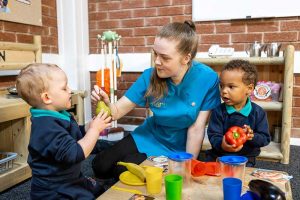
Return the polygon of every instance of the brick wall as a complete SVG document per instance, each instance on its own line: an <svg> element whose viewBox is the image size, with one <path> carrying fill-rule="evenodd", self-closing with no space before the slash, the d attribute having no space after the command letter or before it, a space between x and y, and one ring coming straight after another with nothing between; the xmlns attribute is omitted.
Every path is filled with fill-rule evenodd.
<svg viewBox="0 0 300 200"><path fill-rule="evenodd" d="M24 24L16 23L5 21L0 20L0 41L10 42L31 43L33 42L33 35L42 35L42 53L49 53L58 54L58 40L57 25L56 0L42 0L42 20L43 26L36 26ZM0 77L0 88L5 88L14 85L15 76L10 76L6 77Z"/></svg>
<svg viewBox="0 0 300 200"><path fill-rule="evenodd" d="M168 22L181 21L192 18L192 0L93 0L89 0L89 13L90 53L96 53L98 46L96 36L104 31L109 30L115 31L122 36L119 52L123 53L136 53L149 52L153 43L155 34L160 27ZM234 47L236 51L244 51L250 43L257 41L262 43L279 42L283 44L283 48L288 44L293 44L298 52L300 49L300 17L287 17L285 18L255 19L249 20L220 21L206 22L197 22L196 25L200 40L199 45L199 51L203 52L207 51L211 44L217 43L224 47L229 46ZM300 75L295 75L294 83L293 114L292 137L300 137ZM122 81L119 83L129 86L132 81L133 76L138 74L123 73ZM127 74L129 74L131 80L126 80Z"/></svg>

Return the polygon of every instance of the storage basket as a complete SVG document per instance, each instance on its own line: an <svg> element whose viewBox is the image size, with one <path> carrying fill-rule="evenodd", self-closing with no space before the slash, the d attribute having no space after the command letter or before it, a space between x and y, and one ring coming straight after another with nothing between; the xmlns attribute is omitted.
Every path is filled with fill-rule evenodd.
<svg viewBox="0 0 300 200"><path fill-rule="evenodd" d="M17 153L11 152L0 152L0 173L2 173L7 170L14 167L13 166L14 159L16 159L17 155Z"/></svg>

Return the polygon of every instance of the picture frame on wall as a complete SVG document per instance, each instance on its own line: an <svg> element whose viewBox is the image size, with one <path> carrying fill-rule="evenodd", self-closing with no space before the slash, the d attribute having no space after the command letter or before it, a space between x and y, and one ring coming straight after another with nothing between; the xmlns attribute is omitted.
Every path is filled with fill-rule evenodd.
<svg viewBox="0 0 300 200"><path fill-rule="evenodd" d="M9 7L8 6L8 1L10 0L0 0L0 13L9 13L10 11Z"/></svg>
<svg viewBox="0 0 300 200"><path fill-rule="evenodd" d="M42 9L41 0L0 0L0 16L0 20L13 22L38 26L42 26Z"/></svg>

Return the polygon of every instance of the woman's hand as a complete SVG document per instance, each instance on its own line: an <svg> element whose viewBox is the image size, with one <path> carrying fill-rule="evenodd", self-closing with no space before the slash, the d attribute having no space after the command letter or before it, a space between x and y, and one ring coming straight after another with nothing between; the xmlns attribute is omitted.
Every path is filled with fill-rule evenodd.
<svg viewBox="0 0 300 200"><path fill-rule="evenodd" d="M105 104L109 106L110 104L109 96L106 93L106 92L101 89L96 85L94 85L94 89L91 94L91 98L94 103L96 103L101 100L104 101Z"/></svg>

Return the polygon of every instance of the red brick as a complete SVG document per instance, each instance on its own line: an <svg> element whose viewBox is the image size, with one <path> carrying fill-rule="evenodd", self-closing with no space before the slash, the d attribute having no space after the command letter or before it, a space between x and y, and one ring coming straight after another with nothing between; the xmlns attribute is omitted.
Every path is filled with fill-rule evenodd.
<svg viewBox="0 0 300 200"><path fill-rule="evenodd" d="M283 31L293 31L291 30L299 31L300 29L300 21L281 21L280 26L280 30Z"/></svg>
<svg viewBox="0 0 300 200"><path fill-rule="evenodd" d="M113 11L109 12L109 19L122 19L131 18L132 14L132 11L130 10L122 10L120 11Z"/></svg>
<svg viewBox="0 0 300 200"><path fill-rule="evenodd" d="M42 0L42 5L46 5L53 8L56 8L56 1L52 0Z"/></svg>
<svg viewBox="0 0 300 200"><path fill-rule="evenodd" d="M292 110L292 117L300 117L300 107L293 107Z"/></svg>
<svg viewBox="0 0 300 200"><path fill-rule="evenodd" d="M121 3L118 1L110 1L108 2L102 2L98 3L97 7L98 9L98 11L116 10L120 10L121 8Z"/></svg>
<svg viewBox="0 0 300 200"><path fill-rule="evenodd" d="M171 2L173 1L169 0L146 0L145 8L146 7L160 7L167 6L171 5Z"/></svg>
<svg viewBox="0 0 300 200"><path fill-rule="evenodd" d="M90 54L94 54L98 53L97 50L97 48L91 47L90 48L89 54L90 52Z"/></svg>
<svg viewBox="0 0 300 200"><path fill-rule="evenodd" d="M192 0L173 0L173 5L191 5L192 4Z"/></svg>
<svg viewBox="0 0 300 200"><path fill-rule="evenodd" d="M162 26L168 23L170 23L171 20L170 17L156 17L152 18L145 18L145 26Z"/></svg>
<svg viewBox="0 0 300 200"><path fill-rule="evenodd" d="M247 25L247 32L275 32L279 31L279 22L277 21L255 21L251 22L248 22Z"/></svg>
<svg viewBox="0 0 300 200"><path fill-rule="evenodd" d="M56 43L57 39L53 37L49 36L45 36L43 37L42 38L42 44L45 45L52 45Z"/></svg>
<svg viewBox="0 0 300 200"><path fill-rule="evenodd" d="M94 38L90 38L89 42L90 40L90 47L95 47L99 48L100 47L98 39Z"/></svg>
<svg viewBox="0 0 300 200"><path fill-rule="evenodd" d="M133 33L135 29L131 28L125 28L123 29L118 29L116 30L117 34L121 35L123 37L128 37L133 36Z"/></svg>
<svg viewBox="0 0 300 200"><path fill-rule="evenodd" d="M29 26L29 33L33 34L34 35L42 35L42 33L43 27L37 26Z"/></svg>
<svg viewBox="0 0 300 200"><path fill-rule="evenodd" d="M91 3L89 0L88 5L88 13L92 13L97 11L97 4L95 3Z"/></svg>
<svg viewBox="0 0 300 200"><path fill-rule="evenodd" d="M132 84L133 83L125 82L121 82L119 83L118 84L118 90L127 90Z"/></svg>
<svg viewBox="0 0 300 200"><path fill-rule="evenodd" d="M292 128L291 131L291 137L294 138L300 138L300 128Z"/></svg>
<svg viewBox="0 0 300 200"><path fill-rule="evenodd" d="M56 18L57 18L57 13L56 8L50 8L49 11L49 16Z"/></svg>
<svg viewBox="0 0 300 200"><path fill-rule="evenodd" d="M294 128L296 128L300 127L300 118L293 117L292 120L292 127Z"/></svg>
<svg viewBox="0 0 300 200"><path fill-rule="evenodd" d="M293 107L300 107L300 98L298 97L294 97L293 100Z"/></svg>
<svg viewBox="0 0 300 200"><path fill-rule="evenodd" d="M178 15L174 16L171 16L171 22L181 22L181 23L187 20L191 20L192 18L192 16L190 15Z"/></svg>
<svg viewBox="0 0 300 200"><path fill-rule="evenodd" d="M42 34L44 36L49 36L50 34L50 28L48 27L43 27Z"/></svg>
<svg viewBox="0 0 300 200"><path fill-rule="evenodd" d="M51 50L50 46L46 45L42 45L42 52L45 53L51 53Z"/></svg>
<svg viewBox="0 0 300 200"><path fill-rule="evenodd" d="M199 34L207 34L214 33L214 24L196 24L196 32Z"/></svg>
<svg viewBox="0 0 300 200"><path fill-rule="evenodd" d="M244 33L246 29L246 25L243 23L220 23L222 24L216 23L216 33Z"/></svg>
<svg viewBox="0 0 300 200"><path fill-rule="evenodd" d="M201 45L202 44L208 44L206 43L213 44L221 44L228 43L229 41L229 35L204 35L204 34L200 36Z"/></svg>
<svg viewBox="0 0 300 200"><path fill-rule="evenodd" d="M157 16L157 8L146 8L144 9L139 9L133 10L133 17L137 18L138 17L153 17Z"/></svg>
<svg viewBox="0 0 300 200"><path fill-rule="evenodd" d="M98 3L100 1L98 0L90 0L88 1L89 5L91 3Z"/></svg>
<svg viewBox="0 0 300 200"><path fill-rule="evenodd" d="M134 35L139 36L151 36L156 34L158 30L158 28L156 27L145 27L141 28L135 28L134 31Z"/></svg>
<svg viewBox="0 0 300 200"><path fill-rule="evenodd" d="M101 21L99 20L104 20L108 19L108 12L98 12L96 16L96 20Z"/></svg>
<svg viewBox="0 0 300 200"><path fill-rule="evenodd" d="M22 43L33 43L33 36L31 35L20 34L16 34L17 40L17 42Z"/></svg>
<svg viewBox="0 0 300 200"><path fill-rule="evenodd" d="M300 74L294 74L294 85L300 86Z"/></svg>
<svg viewBox="0 0 300 200"><path fill-rule="evenodd" d="M192 6L190 5L186 5L184 10L184 14L188 14L191 15L192 13Z"/></svg>
<svg viewBox="0 0 300 200"><path fill-rule="evenodd" d="M92 29L97 29L97 22L95 21L89 21L89 29L92 30L90 29L94 30Z"/></svg>
<svg viewBox="0 0 300 200"><path fill-rule="evenodd" d="M289 42L297 41L297 34L299 33L295 32L282 32L280 33L264 33L264 42L282 42L280 41Z"/></svg>
<svg viewBox="0 0 300 200"><path fill-rule="evenodd" d="M58 45L57 43L55 46L51 46L51 53L54 54L58 54L59 53L57 45L58 47Z"/></svg>
<svg viewBox="0 0 300 200"><path fill-rule="evenodd" d="M111 20L107 21L100 21L97 23L97 27L100 29L109 29L116 28L120 27L120 21L118 20Z"/></svg>
<svg viewBox="0 0 300 200"><path fill-rule="evenodd" d="M102 35L103 31L99 30L100 29L96 29L94 30L90 30L89 33L89 38L92 39L97 39L98 34L101 35Z"/></svg>
<svg viewBox="0 0 300 200"><path fill-rule="evenodd" d="M125 47L121 46L119 48L119 53L133 53L134 51L133 50L133 46L123 46Z"/></svg>
<svg viewBox="0 0 300 200"><path fill-rule="evenodd" d="M292 45L294 46L295 50L295 51L299 51L300 49L300 42L293 42ZM300 40L300 35L299 33L298 40ZM292 43L287 43L288 45ZM300 66L294 66L296 67L300 67Z"/></svg>
<svg viewBox="0 0 300 200"><path fill-rule="evenodd" d="M139 53L150 53L152 49L152 47L140 46L135 46L134 48L134 52Z"/></svg>
<svg viewBox="0 0 300 200"><path fill-rule="evenodd" d="M294 86L293 91L293 96L296 97L300 97L300 86Z"/></svg>
<svg viewBox="0 0 300 200"><path fill-rule="evenodd" d="M50 32L50 35L54 37L58 37L58 32L57 27L51 27L49 28Z"/></svg>
<svg viewBox="0 0 300 200"><path fill-rule="evenodd" d="M0 33L0 41L11 42L16 42L16 38L15 34L11 33L3 32L5 33L1 32Z"/></svg>
<svg viewBox="0 0 300 200"><path fill-rule="evenodd" d="M123 28L134 27L140 27L144 26L144 19L130 19L126 20L122 20L121 22L121 26L119 26Z"/></svg>
<svg viewBox="0 0 300 200"><path fill-rule="evenodd" d="M237 33L239 34L232 34L231 37L231 42L238 43L251 43L255 41L261 42L262 40L262 34L260 33L253 33L247 34L241 33L243 34Z"/></svg>
<svg viewBox="0 0 300 200"><path fill-rule="evenodd" d="M184 8L183 6L179 6L175 7L170 6L168 7L164 7L158 8L158 15L161 16L167 16L176 15L180 15L184 14Z"/></svg>
<svg viewBox="0 0 300 200"><path fill-rule="evenodd" d="M137 37L125 38L125 37L121 39L120 44L123 46L136 46L143 45L145 44L145 40L144 37Z"/></svg>
<svg viewBox="0 0 300 200"><path fill-rule="evenodd" d="M28 25L22 24L11 22L4 22L4 31L17 32L28 33L29 28Z"/></svg>
<svg viewBox="0 0 300 200"><path fill-rule="evenodd" d="M208 45L204 44L200 44L198 47L198 52L207 52L211 45L210 44Z"/></svg>
<svg viewBox="0 0 300 200"><path fill-rule="evenodd" d="M137 79L141 74L140 72L125 72L127 73L123 73L121 79L123 81L131 82L135 82Z"/></svg>
<svg viewBox="0 0 300 200"><path fill-rule="evenodd" d="M90 13L89 12L88 17L89 22L94 21L97 19L97 13Z"/></svg>
<svg viewBox="0 0 300 200"><path fill-rule="evenodd" d="M45 5L42 5L42 14L48 16L50 15L50 7Z"/></svg>
<svg viewBox="0 0 300 200"><path fill-rule="evenodd" d="M56 18L44 16L42 19L42 22L43 26L57 27L57 19Z"/></svg>
<svg viewBox="0 0 300 200"><path fill-rule="evenodd" d="M146 40L146 45L153 45L154 43L155 37L154 36L152 37L147 37Z"/></svg>
<svg viewBox="0 0 300 200"><path fill-rule="evenodd" d="M125 0L125 1L123 0L121 4L121 9L132 9L141 8L145 7L145 2L140 0Z"/></svg>
<svg viewBox="0 0 300 200"><path fill-rule="evenodd" d="M244 51L246 49L244 44L238 44L234 43L234 44L230 46L233 47L235 51Z"/></svg>

